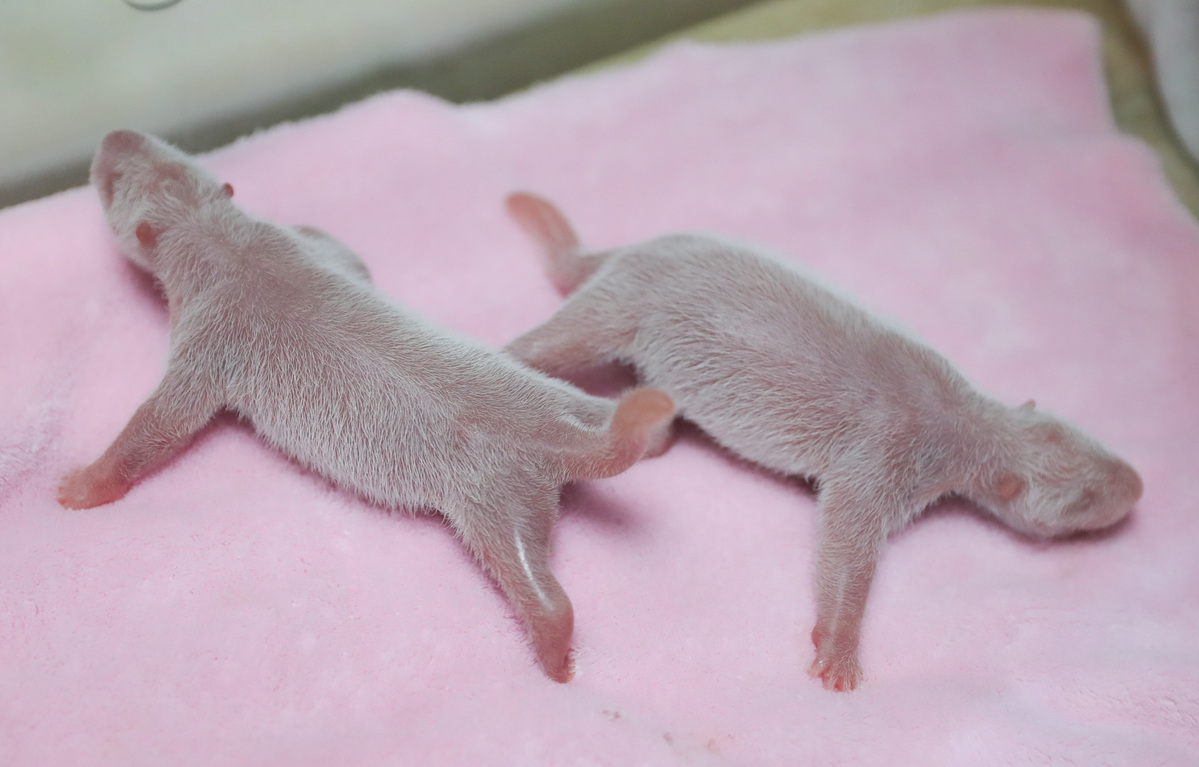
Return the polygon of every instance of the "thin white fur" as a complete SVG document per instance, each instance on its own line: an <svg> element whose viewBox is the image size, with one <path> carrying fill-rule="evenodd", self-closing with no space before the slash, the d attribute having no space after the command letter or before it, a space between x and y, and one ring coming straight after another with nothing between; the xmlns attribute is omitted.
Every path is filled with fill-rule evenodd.
<svg viewBox="0 0 1199 767"><path fill-rule="evenodd" d="M663 393L642 388L613 404L531 370L505 354L488 351L440 330L401 309L372 286L367 268L354 252L317 229L282 227L250 217L232 203L232 192L183 153L156 139L125 130L105 136L91 171L110 225L126 254L159 280L172 316L168 367L159 386L101 458L64 478L58 498L65 507L85 508L120 499L135 482L178 451L222 408L241 413L268 443L343 488L384 506L429 509L441 512L511 600L524 621L545 673L559 682L570 678L569 648L574 618L570 602L548 567L549 533L556 515L560 484L576 479L610 476L626 469L659 441L674 409Z"/></svg>
<svg viewBox="0 0 1199 767"><path fill-rule="evenodd" d="M1011 409L980 394L939 354L863 311L757 248L703 235L671 235L601 253L581 253L564 217L551 203L528 193L515 193L507 201L512 216L540 242L557 285L570 296L553 317L508 344L511 354L552 375L615 360L633 364L643 382L669 392L683 417L693 421L727 449L775 472L817 479L822 513L816 572L818 619L812 636L818 652L811 669L830 689L853 689L862 677L857 655L860 622L878 554L889 532L911 521L932 502L949 493L967 497L1014 529L1035 536L1055 536L1108 527L1123 518L1143 492L1140 478L1131 467L1078 430L1030 404Z"/></svg>

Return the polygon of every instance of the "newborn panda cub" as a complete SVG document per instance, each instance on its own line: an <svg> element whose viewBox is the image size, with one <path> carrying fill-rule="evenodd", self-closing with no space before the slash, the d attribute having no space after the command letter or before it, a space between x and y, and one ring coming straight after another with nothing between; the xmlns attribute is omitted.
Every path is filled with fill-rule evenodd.
<svg viewBox="0 0 1199 767"><path fill-rule="evenodd" d="M90 169L108 221L128 257L157 278L168 303L171 323L169 360L162 380L107 451L91 465L65 476L57 498L66 508L87 508L121 499L135 482L176 453L222 408L238 412L271 445L340 487L382 506L440 511L510 600L523 621L545 674L559 682L571 678L572 605L548 566L549 536L563 482L621 473L663 438L674 413L670 397L653 389L635 389L614 404L531 370L504 354L486 351L429 325L397 307L372 286L365 264L349 249L316 229L282 227L252 218L231 203L232 188L214 179L183 153L154 138L127 130L106 135Z"/></svg>
<svg viewBox="0 0 1199 767"><path fill-rule="evenodd" d="M950 493L968 498L1017 531L1037 537L1059 536L1111 526L1126 516L1143 491L1140 477L1130 466L1079 431L1029 404L1012 409L982 396L936 352L893 331L884 324L757 250L705 236L677 234L601 253L583 254L571 226L550 202L519 192L508 197L509 212L545 249L550 278L562 293L573 293L552 318L508 344L510 354L555 376L613 360L633 364L644 382L671 394L681 414L730 451L780 474L816 479L821 510L816 566L817 620L811 636L817 653L810 670L828 689L851 690L860 682L859 631L879 552L889 532L911 521L929 504Z"/></svg>

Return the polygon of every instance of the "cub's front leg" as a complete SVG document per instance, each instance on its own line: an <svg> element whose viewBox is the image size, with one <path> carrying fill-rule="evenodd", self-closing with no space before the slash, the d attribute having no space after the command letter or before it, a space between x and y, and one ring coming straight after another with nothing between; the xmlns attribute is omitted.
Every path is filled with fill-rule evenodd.
<svg viewBox="0 0 1199 767"><path fill-rule="evenodd" d="M74 509L90 508L112 502L124 496L135 483L184 447L198 431L206 425L220 407L215 388L204 376L170 367L155 391L137 410L119 436L100 458L88 466L68 473L58 487L58 501L65 508Z"/></svg>
<svg viewBox="0 0 1199 767"><path fill-rule="evenodd" d="M811 675L820 677L826 689L844 691L855 689L863 677L858 655L860 632L866 601L875 572L879 553L885 540L889 515L882 502L867 494L834 485L827 485L821 492L821 524L816 556L816 578L817 620L811 636L817 655L808 670Z"/></svg>

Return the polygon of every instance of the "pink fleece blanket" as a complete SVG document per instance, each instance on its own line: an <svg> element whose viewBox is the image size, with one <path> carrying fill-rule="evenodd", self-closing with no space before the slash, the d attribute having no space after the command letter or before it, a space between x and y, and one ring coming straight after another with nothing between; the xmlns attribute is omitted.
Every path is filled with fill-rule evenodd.
<svg viewBox="0 0 1199 767"><path fill-rule="evenodd" d="M865 684L853 694L828 693L804 672L812 657L814 500L798 486L729 458L696 432L620 477L566 489L553 566L576 607L577 678L558 686L539 672L505 601L437 519L384 512L337 491L266 448L245 424L222 418L180 457L112 506L67 513L54 502L59 476L100 453L155 384L165 361L168 315L153 286L118 255L92 190L77 190L0 213L0 764L120 765L1196 764L1199 760L1199 395L1199 229L1172 197L1151 152L1115 131L1106 104L1094 23L1076 14L1009 10L966 13L761 45L676 46L633 68L565 80L496 103L455 108L414 92L383 95L324 118L277 128L212 154L207 165L235 186L242 207L267 218L322 226L360 251L383 290L425 316L496 347L548 316L559 303L532 245L502 211L507 191L527 187L559 201L590 246L605 247L676 230L707 229L759 242L791 256L930 341L985 390L1013 404L1031 398L1096 435L1140 469L1147 490L1131 521L1108 535L1052 544L1029 541L951 502L891 540L868 605L862 641Z"/></svg>

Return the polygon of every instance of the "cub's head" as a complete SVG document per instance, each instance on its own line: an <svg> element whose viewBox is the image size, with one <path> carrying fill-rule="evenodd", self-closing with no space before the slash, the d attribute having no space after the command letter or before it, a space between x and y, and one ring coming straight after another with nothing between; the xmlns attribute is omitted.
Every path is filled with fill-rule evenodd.
<svg viewBox="0 0 1199 767"><path fill-rule="evenodd" d="M153 137L127 130L116 130L104 137L91 165L90 178L98 193L109 224L128 257L143 268L155 274L160 240L166 232L186 221L197 212L215 205L226 205L234 190L207 173L184 153Z"/></svg>
<svg viewBox="0 0 1199 767"><path fill-rule="evenodd" d="M1110 453L1092 438L1049 414L1037 411L1031 402L1010 412L1009 448L985 484L985 490L978 499L1002 521L1021 532L1042 537L1058 536L1110 527L1126 517L1143 493L1142 479L1130 465Z"/></svg>

